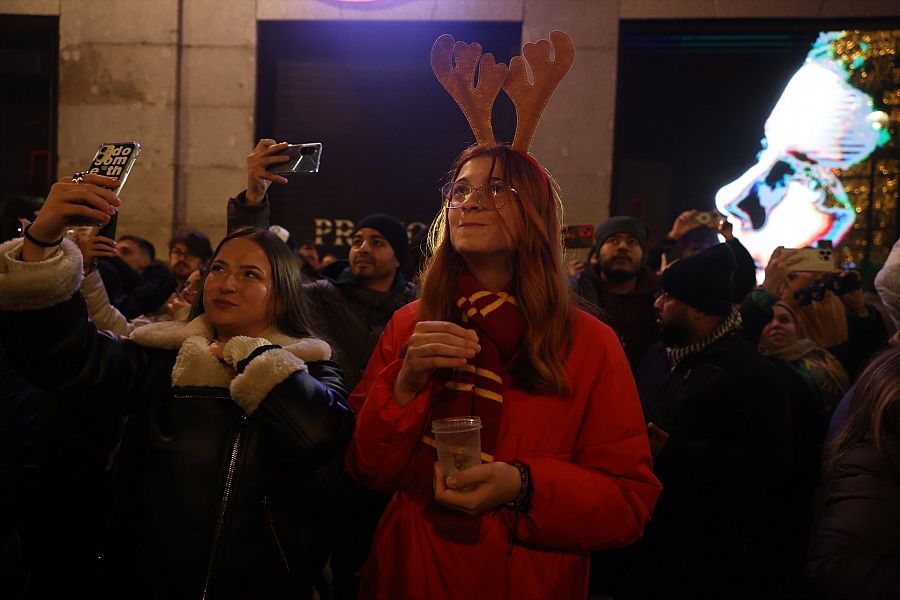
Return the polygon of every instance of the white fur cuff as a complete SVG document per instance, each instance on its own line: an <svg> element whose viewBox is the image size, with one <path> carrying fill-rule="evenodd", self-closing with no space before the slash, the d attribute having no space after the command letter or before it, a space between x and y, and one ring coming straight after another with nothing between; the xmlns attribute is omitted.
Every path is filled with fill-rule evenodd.
<svg viewBox="0 0 900 600"><path fill-rule="evenodd" d="M230 385L231 396L240 407L249 415L255 411L261 402L273 388L295 372L307 369L305 362L287 350L283 349L273 349L262 354L250 361L243 373L233 379Z"/></svg>
<svg viewBox="0 0 900 600"><path fill-rule="evenodd" d="M80 288L83 277L82 255L74 242L64 239L57 252L45 261L27 262L19 259L22 242L22 238L6 241L0 247L0 310L17 311L45 309L69 300Z"/></svg>

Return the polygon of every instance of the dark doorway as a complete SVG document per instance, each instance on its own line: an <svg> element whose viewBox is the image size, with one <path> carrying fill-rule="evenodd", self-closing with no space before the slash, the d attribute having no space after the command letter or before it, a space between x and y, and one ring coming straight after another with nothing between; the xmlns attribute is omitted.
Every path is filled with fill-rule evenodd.
<svg viewBox="0 0 900 600"><path fill-rule="evenodd" d="M0 89L4 90L0 98L0 129L3 133L0 147L0 239L11 237L10 228L16 217L33 213L34 199L42 200L55 176L56 158L57 86L59 36L59 19L53 16L0 15Z"/></svg>
<svg viewBox="0 0 900 600"><path fill-rule="evenodd" d="M477 41L501 63L520 52L521 24L513 22L341 22L261 21L258 25L257 138L268 137L293 143L321 142L325 145L318 175L293 175L287 185L271 187L272 222L288 228L296 239L313 239L327 252L346 257L346 239L354 221L372 212L389 212L406 223L412 235L432 219L440 204L438 189L454 157L474 140L463 114L432 74L429 57L433 41L444 32L466 42ZM494 109L494 127L498 140L511 140L515 129L515 112L510 100L501 92Z"/></svg>

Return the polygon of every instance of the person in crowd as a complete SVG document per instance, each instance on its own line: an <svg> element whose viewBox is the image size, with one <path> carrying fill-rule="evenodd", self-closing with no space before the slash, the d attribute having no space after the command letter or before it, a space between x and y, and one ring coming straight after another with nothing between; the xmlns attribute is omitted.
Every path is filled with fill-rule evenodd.
<svg viewBox="0 0 900 600"><path fill-rule="evenodd" d="M270 232L246 229L231 233L218 245L189 322L154 323L134 331L130 339L97 333L77 292L81 279L82 259L76 245L62 237L68 222L77 216L105 223L120 202L113 192L117 180L89 174L80 182L56 182L25 238L0 245L0 343L16 350L10 357L20 374L56 393L80 391L111 413L129 415L118 458L115 498L103 573L110 597L311 597L312 587L307 558L302 491L309 472L340 454L352 430L353 416L344 403L346 392L327 344L309 336L294 259L288 248Z"/></svg>
<svg viewBox="0 0 900 600"><path fill-rule="evenodd" d="M900 331L900 238L894 244L884 264L875 277L874 284L876 290L886 311L893 323L895 331Z"/></svg>
<svg viewBox="0 0 900 600"><path fill-rule="evenodd" d="M824 599L884 600L897 598L900 593L900 454L900 346L881 353L863 371L855 388L845 424L833 442L828 468L821 521L811 547L808 574L815 593Z"/></svg>
<svg viewBox="0 0 900 600"><path fill-rule="evenodd" d="M156 260L156 254L154 245L144 238L133 234L120 235L115 246L118 256L124 261L147 282L156 280L168 276L169 272L163 263Z"/></svg>
<svg viewBox="0 0 900 600"><path fill-rule="evenodd" d="M849 377L840 362L829 352L808 339L800 336L794 310L786 304L779 302L774 305L772 319L763 330L760 342L760 350L762 355L781 359L789 363L822 399L823 410L827 417L831 414L843 395L850 386Z"/></svg>
<svg viewBox="0 0 900 600"><path fill-rule="evenodd" d="M793 595L797 595L804 588L802 576L813 518L813 497L819 483L825 433L828 420L843 395L850 386L850 381L842 365L831 353L800 335L796 318L791 308L780 302L774 305L772 319L763 330L760 342L760 353L771 360L789 392L791 411L792 450L793 456L792 469L786 485L787 496L780 514L783 520L781 527L785 559L782 563Z"/></svg>
<svg viewBox="0 0 900 600"><path fill-rule="evenodd" d="M615 598L711 597L750 598L770 597L780 583L771 580L776 556L767 545L777 538L773 528L781 490L791 459L788 397L772 366L737 333L742 319L734 303L733 276L737 264L729 244L719 244L669 266L661 276L662 293L657 300L661 342L651 347L637 374L638 388L647 420L655 471L664 489L644 538L633 547L609 587Z"/></svg>
<svg viewBox="0 0 900 600"><path fill-rule="evenodd" d="M301 269L307 280L313 280L320 279L319 271L323 266L320 261L319 256L318 249L312 240L303 240L297 247L296 252Z"/></svg>
<svg viewBox="0 0 900 600"><path fill-rule="evenodd" d="M740 308L744 325L743 336L753 344L759 343L763 328L772 320L772 308L779 301L793 312L799 337L808 339L832 354L838 359L851 380L855 379L872 355L884 347L888 340L886 328L880 314L866 303L859 281L859 272L839 270L817 278L810 272L795 271L793 267L798 259L796 251L779 247L775 249L767 264L763 284L746 297ZM826 284L839 290L840 295L828 288ZM817 281L811 290L807 284ZM832 402L830 410L835 409Z"/></svg>
<svg viewBox="0 0 900 600"><path fill-rule="evenodd" d="M752 257L747 250L733 234L733 225L722 215L715 216L711 213L693 209L681 212L675 220L670 230L660 243L649 251L647 263L650 268L660 272L677 259L690 256L719 243L719 235L730 246L735 256L736 266L734 277L734 301L739 304L756 285L756 266Z"/></svg>
<svg viewBox="0 0 900 600"><path fill-rule="evenodd" d="M183 285L190 274L200 268L208 265L213 252L209 239L201 230L186 226L178 229L169 241L169 266L178 286ZM233 231L236 227L229 227L228 231Z"/></svg>
<svg viewBox="0 0 900 600"><path fill-rule="evenodd" d="M656 314L653 306L658 292L658 283L656 277L644 263L644 259L649 230L645 223L633 217L615 216L599 225L595 233L595 245L592 251L598 258L598 262L570 279L570 284L579 296L600 309L599 317L609 323L619 335L633 373L647 350L657 340Z"/></svg>
<svg viewBox="0 0 900 600"><path fill-rule="evenodd" d="M136 272L141 275L152 266L155 260L155 248L148 240L134 235L124 235L119 237L115 248L118 256Z"/></svg>
<svg viewBox="0 0 900 600"><path fill-rule="evenodd" d="M651 471L646 434L628 362L612 329L573 307L562 269L558 192L533 158L506 145L476 145L463 152L453 165L451 181L442 189L444 205L432 226L432 255L421 277L422 299L395 312L350 400L358 412L357 427L348 454L348 470L365 485L395 494L380 522L373 547L362 573L361 598L585 597L587 593L587 567L591 548L618 546L640 537L660 489ZM481 464L456 473L445 473L435 463L435 443L429 427L434 419L475 414L481 417Z"/></svg>
<svg viewBox="0 0 900 600"><path fill-rule="evenodd" d="M335 345L335 356L343 371L346 384L351 390L360 379L381 332L395 311L415 299L415 287L406 279L400 267L406 262L409 241L406 230L400 221L389 215L372 213L356 223L351 235L351 247L348 266L334 279L325 278L304 284L304 293L314 329ZM247 159L248 188L229 201L228 210L229 230L237 224L268 228L269 212L267 192L272 182L283 183L287 181L284 177L270 172L265 168L288 158L279 154L288 144L262 138Z"/></svg>
<svg viewBox="0 0 900 600"><path fill-rule="evenodd" d="M408 250L407 232L400 221L389 215L372 213L357 222L352 232L349 263L332 278L325 276L303 283L304 298L313 329L334 345L335 359L341 367L347 388L351 390L357 385L382 332L395 311L415 299L415 286L406 279L400 267L405 263ZM317 474L322 483L328 510L319 518L324 525L316 549L316 560L323 568L330 555L334 596L338 598L356 598L358 585L358 572L368 554L375 527L390 497L363 488L344 473L342 460L337 460ZM283 183L288 180L266 169L284 158L278 155L288 144L262 138L246 160L248 176L247 189L230 200L228 206L229 229L238 224L268 227L269 211L267 192L272 183ZM327 582L319 581L319 587L327 586Z"/></svg>
<svg viewBox="0 0 900 600"><path fill-rule="evenodd" d="M875 277L874 284L882 306L891 319L900 316L900 240L894 244L886 261ZM850 401L856 388L851 388L844 396L832 415L826 436L826 441L830 447L831 442L842 428L848 414ZM889 346L900 347L900 328L888 341ZM899 320L895 325L900 325Z"/></svg>

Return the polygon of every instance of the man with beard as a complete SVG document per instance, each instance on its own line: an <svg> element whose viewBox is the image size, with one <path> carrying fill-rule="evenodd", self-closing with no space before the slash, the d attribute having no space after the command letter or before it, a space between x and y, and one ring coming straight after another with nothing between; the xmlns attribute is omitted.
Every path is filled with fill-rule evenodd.
<svg viewBox="0 0 900 600"><path fill-rule="evenodd" d="M599 225L595 234L594 253L598 256L597 264L588 266L580 273L570 279L570 284L579 296L599 309L598 316L612 326L618 333L633 373L648 349L658 339L653 305L659 286L654 275L644 264L644 259L648 235L648 226L634 217L616 216Z"/></svg>
<svg viewBox="0 0 900 600"><path fill-rule="evenodd" d="M638 389L646 415L655 473L665 487L643 539L631 548L625 565L615 574L618 579L608 590L616 598L709 598L713 597L746 598L776 597L780 531L773 531L786 471L791 459L788 399L775 370L738 332L742 317L733 302L734 253L727 244L720 244L672 264L661 276L662 293L657 300L661 342L651 347L637 375Z"/></svg>
<svg viewBox="0 0 900 600"><path fill-rule="evenodd" d="M192 272L206 266L213 254L209 238L203 232L191 227L180 227L169 241L169 261L172 273L178 285L183 285Z"/></svg>
<svg viewBox="0 0 900 600"><path fill-rule="evenodd" d="M337 360L343 369L345 384L351 390L360 379L383 329L396 310L415 299L415 288L406 278L400 268L407 258L408 239L405 227L394 217L384 214L371 214L358 221L351 235L349 264L335 280L323 279L304 285L305 298L310 308L310 316L314 329L334 342Z"/></svg>

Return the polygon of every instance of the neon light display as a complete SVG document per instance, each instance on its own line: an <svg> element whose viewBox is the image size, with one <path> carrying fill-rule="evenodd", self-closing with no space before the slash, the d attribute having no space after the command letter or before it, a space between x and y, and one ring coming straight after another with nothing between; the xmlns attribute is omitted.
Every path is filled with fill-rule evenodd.
<svg viewBox="0 0 900 600"><path fill-rule="evenodd" d="M872 98L849 83L851 72L863 64L866 50L864 43L852 57L835 54L834 44L848 32L825 32L820 34L804 63L790 80L765 123L761 150L757 156L757 162L737 179L719 189L715 198L717 209L735 223L734 232L762 268L776 247L807 247L825 239L837 246L854 224L856 212L836 172L845 169L867 159L874 150L888 141L889 115L875 109Z"/></svg>

